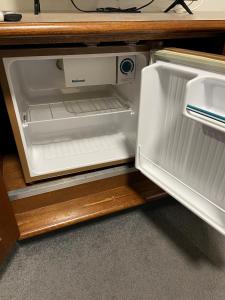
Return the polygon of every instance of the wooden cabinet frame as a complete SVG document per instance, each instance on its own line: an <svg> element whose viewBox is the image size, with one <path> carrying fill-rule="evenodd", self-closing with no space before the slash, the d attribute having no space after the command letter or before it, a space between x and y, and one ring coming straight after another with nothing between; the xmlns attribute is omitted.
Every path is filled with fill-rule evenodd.
<svg viewBox="0 0 225 300"><path fill-rule="evenodd" d="M114 177L88 183L69 188L17 200L10 203L5 186L4 179L8 174L1 174L4 167L4 158L2 158L0 168L0 263L9 253L17 239L24 239L70 225L144 204L156 200L168 197L166 193L138 172ZM71 26L59 24L58 31L55 31L56 25L42 24L41 29L29 24L25 31L22 25L15 28L5 24L0 31L0 43L9 45L22 44L56 43L86 42L134 40L144 40L196 37L214 37L223 35L225 21L205 22L196 21L190 24L177 22L154 24L143 22L129 24L114 24L112 29L112 24L94 24L78 24ZM43 48L37 49L0 49L0 58L4 57L40 55L46 55L50 52L54 55L65 53L70 54L81 53L81 48L76 47L66 48ZM5 91L6 103L10 101L10 96L1 60L1 81L3 77L2 87ZM95 47L89 48L82 48L83 53L90 53L90 51L96 51ZM101 46L102 52L112 52L112 48ZM134 50L133 46L124 46L124 52ZM118 47L114 45L114 52L118 51ZM14 126L14 134L19 129ZM22 176L23 176L19 168L17 170ZM70 34L66 38L65 33ZM112 31L109 35L110 27ZM11 106L7 104L9 110ZM20 157L22 162L24 157Z"/></svg>
<svg viewBox="0 0 225 300"><path fill-rule="evenodd" d="M0 174L0 264L10 252L15 243L19 236L19 231L18 227L12 207L8 197L4 182L4 180L1 172L2 168L1 167ZM2 157L0 157L0 166L2 166Z"/></svg>

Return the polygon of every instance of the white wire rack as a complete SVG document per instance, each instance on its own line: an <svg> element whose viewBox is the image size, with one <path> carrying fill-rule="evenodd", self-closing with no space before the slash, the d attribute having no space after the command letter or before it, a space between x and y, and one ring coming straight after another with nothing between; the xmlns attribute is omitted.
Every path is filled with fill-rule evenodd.
<svg viewBox="0 0 225 300"><path fill-rule="evenodd" d="M68 112L76 114L80 114L102 112L109 112L127 109L129 108L116 97L111 97L107 98L101 98L89 99L85 99L74 101L70 101L64 102L65 107Z"/></svg>
<svg viewBox="0 0 225 300"><path fill-rule="evenodd" d="M121 112L131 110L128 104L123 101L120 97L114 96L109 97L91 98L85 99L81 99L70 101L63 101L55 103L42 104L34 105L30 105L25 116L25 121L30 122L35 122L54 119L68 118L72 117L88 115L94 115L98 114L107 113Z"/></svg>

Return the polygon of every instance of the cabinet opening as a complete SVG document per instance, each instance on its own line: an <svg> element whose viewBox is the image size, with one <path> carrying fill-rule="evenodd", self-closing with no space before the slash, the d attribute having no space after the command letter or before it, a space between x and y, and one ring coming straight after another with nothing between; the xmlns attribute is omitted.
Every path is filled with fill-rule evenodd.
<svg viewBox="0 0 225 300"><path fill-rule="evenodd" d="M85 60L83 58L79 64L79 69L75 63L71 76L87 76L88 80L87 85L79 83L75 86L70 86L77 83L72 80L69 87L67 75L61 62L66 57L36 57L4 59L5 67L18 124L31 177L39 176L53 173L69 171L73 172L82 169L87 169L94 166L101 167L106 164L126 161L134 157L136 148L136 132L139 103L141 69L147 64L147 55L143 53L132 55L135 65L135 74L124 78L116 64L123 62L124 53L120 55L116 54L106 55L98 54L98 62L101 63L101 57L104 57L103 71L113 73L106 76L106 84L104 84L104 73L96 79L92 76L98 77L98 73L89 75L87 65L82 69ZM105 65L112 68L104 70ZM109 57L109 63L107 63L107 57ZM75 62L80 59L76 57ZM67 64L69 58L66 58Z"/></svg>

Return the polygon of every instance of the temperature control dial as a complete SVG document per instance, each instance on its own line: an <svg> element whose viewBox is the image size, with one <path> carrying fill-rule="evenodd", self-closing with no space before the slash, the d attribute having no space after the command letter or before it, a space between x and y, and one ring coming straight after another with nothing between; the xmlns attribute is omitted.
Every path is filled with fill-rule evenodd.
<svg viewBox="0 0 225 300"><path fill-rule="evenodd" d="M126 58L122 60L120 64L120 70L122 74L126 75L132 72L133 72L134 68L135 65L133 60L130 58Z"/></svg>
<svg viewBox="0 0 225 300"><path fill-rule="evenodd" d="M122 55L117 57L117 84L122 84L134 81L135 80L136 66L136 56L134 55L127 56L129 55L123 56Z"/></svg>

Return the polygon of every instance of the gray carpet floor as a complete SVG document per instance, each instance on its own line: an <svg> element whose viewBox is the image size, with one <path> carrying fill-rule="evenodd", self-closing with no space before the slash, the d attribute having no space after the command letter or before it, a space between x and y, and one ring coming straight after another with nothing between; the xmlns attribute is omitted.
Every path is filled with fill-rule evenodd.
<svg viewBox="0 0 225 300"><path fill-rule="evenodd" d="M225 299L225 243L224 238L178 203L172 200L160 202L145 207L90 222L51 234L19 243L11 257L0 269L0 300L7 300L11 299L20 300L56 300L60 299L93 300L106 300L117 299L122 300L169 299L190 300Z"/></svg>

